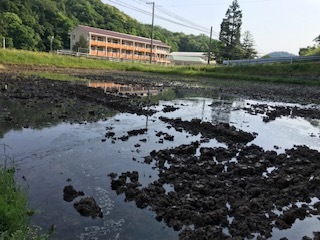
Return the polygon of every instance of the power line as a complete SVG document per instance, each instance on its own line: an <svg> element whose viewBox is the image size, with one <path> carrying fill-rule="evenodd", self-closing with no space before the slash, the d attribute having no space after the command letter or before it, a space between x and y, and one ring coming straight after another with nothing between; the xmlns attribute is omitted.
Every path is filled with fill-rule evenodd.
<svg viewBox="0 0 320 240"><path fill-rule="evenodd" d="M199 6L213 6L225 4L226 3L221 2L219 3L199 3L199 2L196 4L191 3L193 4L171 4L166 6L175 7L182 7ZM252 0L254 1L249 1L241 2L241 4L254 3L267 2L272 1L274 0Z"/></svg>
<svg viewBox="0 0 320 240"><path fill-rule="evenodd" d="M171 23L189 28L195 30L200 31L198 32L209 33L207 32L210 30L200 26L201 25L196 26L195 23L192 27L190 24L188 26L187 24L172 20L162 16L155 14L154 16L158 19ZM146 15L151 16L151 13L149 12L136 7L120 1L118 0L119 1L108 0L113 3L129 9L142 13Z"/></svg>
<svg viewBox="0 0 320 240"><path fill-rule="evenodd" d="M158 14L154 14L154 17L161 20L174 24L178 25L195 30L199 31L200 32L208 34L210 31L210 29L206 28L180 16L170 11L159 5L155 5L157 8L158 12L159 12L170 17L174 19L174 20L164 17ZM149 12L151 11L142 10L142 9L123 2L119 0L115 1L116 0L108 0L111 2L115 4L141 13L149 16L153 15ZM132 0L135 2L141 5L145 6L148 2L145 0ZM219 33L213 31L212 34L217 37L217 41L219 38ZM272 1L270 0L258 0L256 1L250 1L253 2ZM223 43L227 43L226 41L220 40ZM234 47L238 47L235 44ZM182 6L186 6L185 4Z"/></svg>

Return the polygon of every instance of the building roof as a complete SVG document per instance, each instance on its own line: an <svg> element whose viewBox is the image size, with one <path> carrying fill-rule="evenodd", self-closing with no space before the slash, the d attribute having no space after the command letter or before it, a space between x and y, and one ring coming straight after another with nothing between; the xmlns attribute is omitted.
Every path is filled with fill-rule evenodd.
<svg viewBox="0 0 320 240"><path fill-rule="evenodd" d="M111 36L117 38L123 38L128 39L134 41L142 42L148 44L150 44L151 39L143 37L136 36L122 33L97 28L81 25L79 25L76 29L72 30L74 31L78 28L81 28L88 32L97 34L102 35L106 35ZM158 40L153 40L153 44L159 46L170 48L168 45Z"/></svg>
<svg viewBox="0 0 320 240"><path fill-rule="evenodd" d="M174 52L170 53L170 55L175 56L179 56L192 57L196 57L205 58L207 56L207 52Z"/></svg>
<svg viewBox="0 0 320 240"><path fill-rule="evenodd" d="M207 63L203 58L199 57L186 56L172 55L170 53L169 58L169 59L175 62L179 62L198 64L205 64Z"/></svg>

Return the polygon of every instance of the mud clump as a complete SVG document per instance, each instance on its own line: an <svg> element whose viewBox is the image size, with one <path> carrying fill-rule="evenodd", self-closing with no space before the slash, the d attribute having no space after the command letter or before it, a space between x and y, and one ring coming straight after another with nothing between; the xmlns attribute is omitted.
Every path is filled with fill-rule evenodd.
<svg viewBox="0 0 320 240"><path fill-rule="evenodd" d="M302 220L312 214L318 215L320 210L308 205L313 197L320 198L320 193L318 188L320 169L319 161L320 153L305 146L296 146L280 154L273 151L264 151L261 147L254 145L246 146L242 144L235 147L221 148L200 147L199 141L173 148L151 152L149 156L145 156L145 163L155 162L159 172L159 179L142 188L137 173L131 172L122 173L119 177L112 180L112 189L119 194L124 193L127 201L135 201L137 207L142 208L150 207L156 214L157 221L163 221L170 227L180 232L180 239L236 239L253 238L256 233L262 240L271 237L273 228L285 229L290 228L297 219ZM305 203L299 209L296 205L297 202ZM276 214L276 210L284 213ZM225 140L230 143L234 140ZM195 154L200 151L199 157ZM171 189L166 188L169 184ZM223 231L228 228L228 232Z"/></svg>
<svg viewBox="0 0 320 240"><path fill-rule="evenodd" d="M64 194L63 195L63 199L68 202L72 202L76 197L80 196L84 196L84 192L82 191L76 191L73 186L69 185L67 186L65 186L63 190Z"/></svg>
<svg viewBox="0 0 320 240"><path fill-rule="evenodd" d="M284 116L299 117L305 117L313 119L320 119L320 109L316 108L313 106L303 108L296 106L269 106L266 104L253 104L249 107L245 107L244 110L251 114L255 115L259 114L264 115L263 120L264 122L268 122L276 120L276 118L279 118Z"/></svg>
<svg viewBox="0 0 320 240"><path fill-rule="evenodd" d="M238 130L234 127L226 123L220 123L216 125L212 124L208 122L203 122L199 119L194 119L190 121L184 121L179 118L177 119L171 119L164 117L160 117L159 119L166 123L170 123L176 130L183 129L192 134L197 136L200 132L203 138L214 138L221 142L224 142L229 145L234 145L245 144L253 140L255 137L253 134L245 132L241 130Z"/></svg>
<svg viewBox="0 0 320 240"><path fill-rule="evenodd" d="M166 105L165 105L163 110L161 110L165 113L169 112L173 112L179 109L180 108L172 106Z"/></svg>
<svg viewBox="0 0 320 240"><path fill-rule="evenodd" d="M86 197L84 198L83 198L79 201L75 203L74 202L74 207L82 216L95 218L99 216L101 219L103 216L103 214L101 209L96 202L93 197Z"/></svg>

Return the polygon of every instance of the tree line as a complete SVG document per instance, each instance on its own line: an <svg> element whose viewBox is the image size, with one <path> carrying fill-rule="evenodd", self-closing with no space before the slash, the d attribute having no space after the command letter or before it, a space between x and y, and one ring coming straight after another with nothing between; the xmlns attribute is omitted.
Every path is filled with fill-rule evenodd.
<svg viewBox="0 0 320 240"><path fill-rule="evenodd" d="M316 43L312 46L308 46L304 48L300 48L299 55L302 56L307 56L320 55L320 35L318 36L314 39L312 40Z"/></svg>
<svg viewBox="0 0 320 240"><path fill-rule="evenodd" d="M150 38L151 36L151 26L147 24L141 24L136 20L118 10L117 8L104 3L100 0L0 0L0 40L5 38L6 47L13 48L37 51L49 51L51 48L56 49L70 49L70 45L69 32L79 24ZM255 58L257 52L254 48L254 39L250 32L246 31L241 35L242 16L242 12L237 0L234 0L227 10L225 18L222 20L219 40L212 39L210 48L217 61L228 59ZM155 26L154 31L154 37L170 46L172 51L199 52L207 52L209 48L209 37L204 34L196 35L190 35L179 32L172 32L159 26ZM4 41L0 41L1 48Z"/></svg>

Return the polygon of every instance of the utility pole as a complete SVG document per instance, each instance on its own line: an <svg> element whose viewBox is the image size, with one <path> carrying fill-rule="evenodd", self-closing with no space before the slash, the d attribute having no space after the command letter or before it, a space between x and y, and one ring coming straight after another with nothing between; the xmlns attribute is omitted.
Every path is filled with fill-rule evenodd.
<svg viewBox="0 0 320 240"><path fill-rule="evenodd" d="M4 36L3 38L3 49L7 48L6 47L6 40Z"/></svg>
<svg viewBox="0 0 320 240"><path fill-rule="evenodd" d="M50 43L50 51L52 54L52 47L54 36L51 36Z"/></svg>
<svg viewBox="0 0 320 240"><path fill-rule="evenodd" d="M213 30L211 25L210 36L209 44L208 51L208 66L210 63L211 53L211 49L212 35L212 30Z"/></svg>
<svg viewBox="0 0 320 240"><path fill-rule="evenodd" d="M149 2L146 4L152 4L152 23L151 38L150 53L150 65L152 62L153 46L154 30L154 12L155 2Z"/></svg>

